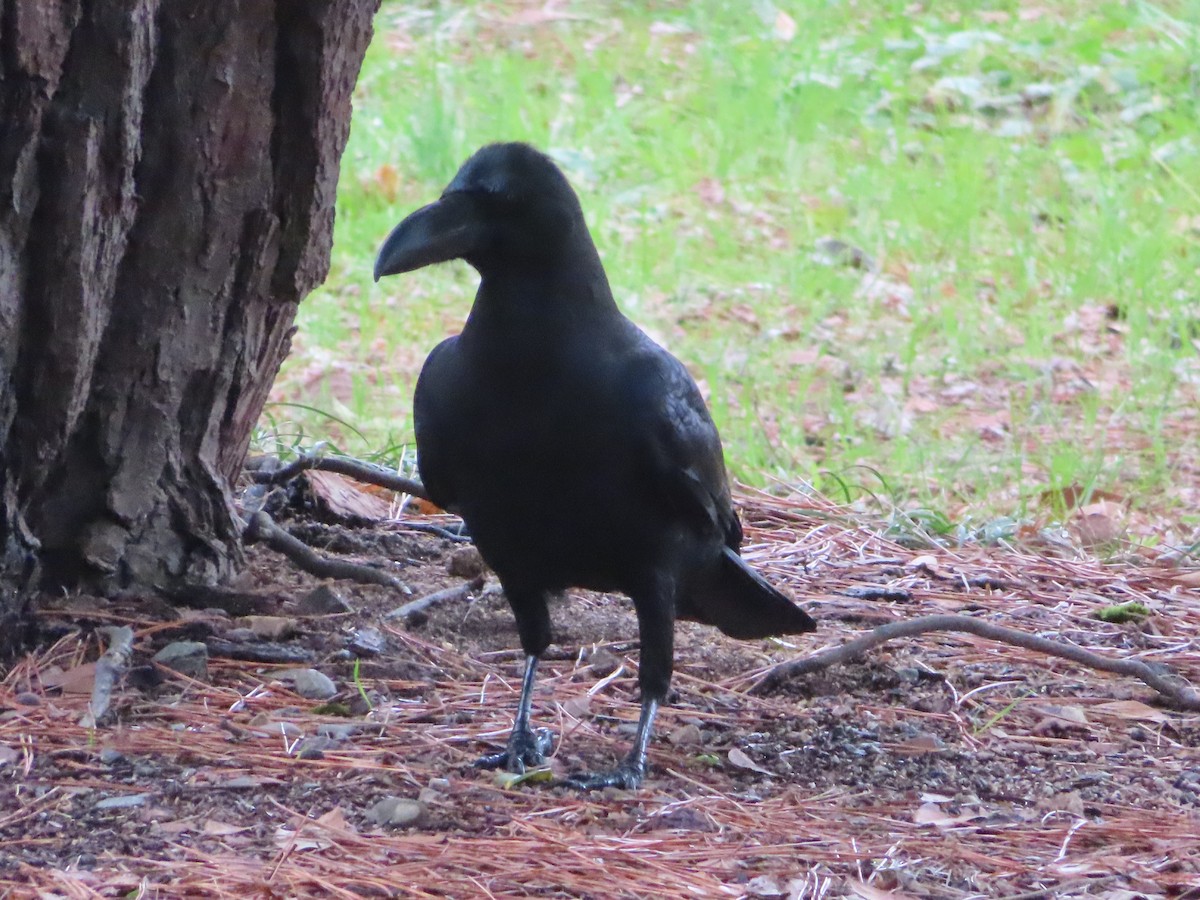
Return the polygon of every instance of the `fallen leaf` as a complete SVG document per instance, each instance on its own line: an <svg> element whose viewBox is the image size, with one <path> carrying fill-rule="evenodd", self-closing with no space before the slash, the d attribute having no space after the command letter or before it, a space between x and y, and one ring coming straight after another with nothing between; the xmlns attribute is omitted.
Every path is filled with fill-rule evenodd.
<svg viewBox="0 0 1200 900"><path fill-rule="evenodd" d="M1125 528L1123 524L1124 512L1121 506L1109 500L1103 500L1082 506L1077 512L1073 523L1083 546L1089 548L1099 547L1111 544L1123 538L1125 533Z"/></svg>
<svg viewBox="0 0 1200 900"><path fill-rule="evenodd" d="M931 555L923 555L914 558L906 564L906 568L911 569L922 569L929 575L935 578L944 579L948 577L946 573L940 569L937 558Z"/></svg>
<svg viewBox="0 0 1200 900"><path fill-rule="evenodd" d="M498 771L494 776L493 780L497 787L511 789L523 784L549 783L553 781L555 777L552 767L548 766L527 769L525 773L512 773L505 771Z"/></svg>
<svg viewBox="0 0 1200 900"><path fill-rule="evenodd" d="M1139 701L1132 700L1106 702L1092 706L1091 712L1115 716L1119 718L1137 721L1149 721L1159 723L1168 721L1169 717L1163 712Z"/></svg>
<svg viewBox="0 0 1200 900"><path fill-rule="evenodd" d="M383 163L375 172L373 177L378 193L390 203L395 201L398 191L400 180L399 173L395 166L389 163Z"/></svg>
<svg viewBox="0 0 1200 900"><path fill-rule="evenodd" d="M1180 574L1174 576L1175 581L1184 585L1192 587L1200 587L1200 571L1193 571Z"/></svg>
<svg viewBox="0 0 1200 900"><path fill-rule="evenodd" d="M313 836L307 833L301 837L297 831L281 826L275 831L274 842L276 846L293 849L298 851L317 850L322 850L332 846L334 841Z"/></svg>
<svg viewBox="0 0 1200 900"><path fill-rule="evenodd" d="M586 694L570 698L561 704L562 711L566 714L575 718L581 718L585 716L589 713L591 704L591 697Z"/></svg>
<svg viewBox="0 0 1200 900"><path fill-rule="evenodd" d="M42 684L46 687L60 689L63 693L91 695L95 680L96 662L79 665L60 673L44 673L41 678Z"/></svg>
<svg viewBox="0 0 1200 900"><path fill-rule="evenodd" d="M722 183L716 179L712 178L704 178L696 185L696 192L701 201L708 206L717 206L724 203L726 195Z"/></svg>
<svg viewBox="0 0 1200 900"><path fill-rule="evenodd" d="M740 768L754 771L769 776L775 774L758 765L747 755L740 749L735 747L730 750L727 755L730 763L735 766Z"/></svg>
<svg viewBox="0 0 1200 900"><path fill-rule="evenodd" d="M344 813L340 807L335 807L319 817L315 820L317 824L335 831L351 832L355 832L355 828L347 819Z"/></svg>
<svg viewBox="0 0 1200 900"><path fill-rule="evenodd" d="M197 827L195 822L191 819L180 819L177 820L159 823L152 826L153 828L168 834L179 834L190 831L194 831Z"/></svg>
<svg viewBox="0 0 1200 900"><path fill-rule="evenodd" d="M950 814L934 803L923 803L914 814L914 823L920 825L930 824L939 827L951 827L984 817L980 811L969 810L957 815Z"/></svg>
<svg viewBox="0 0 1200 900"><path fill-rule="evenodd" d="M777 38L785 42L790 42L796 36L797 30L797 25L795 21L792 17L782 10L778 10L775 17L774 26L774 33Z"/></svg>

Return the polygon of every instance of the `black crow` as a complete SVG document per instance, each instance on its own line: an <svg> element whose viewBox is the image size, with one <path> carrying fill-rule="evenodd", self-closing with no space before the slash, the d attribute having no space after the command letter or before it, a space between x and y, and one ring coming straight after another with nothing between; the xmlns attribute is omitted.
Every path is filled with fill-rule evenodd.
<svg viewBox="0 0 1200 900"><path fill-rule="evenodd" d="M644 777L646 750L657 708L666 698L673 666L673 623L676 618L699 620L740 639L811 631L815 621L745 564L738 552L743 533L731 500L720 439L699 390L683 365L624 316L616 304L574 190L551 159L524 143L485 145L465 163L437 201L410 214L387 236L375 264L374 279L461 257L482 277L462 333L444 340L428 356L415 387L414 412L419 472L432 501L462 516L484 560L497 574L512 608L527 661L516 719L506 750L480 762L517 771L542 763L550 744L549 732L530 729L531 698L538 658L552 640L547 597L571 587L626 593L633 601L639 623L641 714L632 749L617 770L568 778L576 788L636 787Z"/></svg>

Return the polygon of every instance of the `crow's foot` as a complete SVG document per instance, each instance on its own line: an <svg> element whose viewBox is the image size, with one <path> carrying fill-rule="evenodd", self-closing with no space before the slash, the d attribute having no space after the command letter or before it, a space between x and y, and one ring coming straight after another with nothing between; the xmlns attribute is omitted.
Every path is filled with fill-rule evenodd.
<svg viewBox="0 0 1200 900"><path fill-rule="evenodd" d="M553 745L554 733L548 729L542 728L534 730L526 729L521 730L515 729L510 736L506 750L485 755L475 762L476 767L486 769L502 769L522 775L528 767L536 767L545 763L545 757Z"/></svg>
<svg viewBox="0 0 1200 900"><path fill-rule="evenodd" d="M645 775L645 766L628 760L612 771L595 773L579 773L566 777L562 783L566 786L585 791L596 790L612 787L628 790L633 790L639 787Z"/></svg>

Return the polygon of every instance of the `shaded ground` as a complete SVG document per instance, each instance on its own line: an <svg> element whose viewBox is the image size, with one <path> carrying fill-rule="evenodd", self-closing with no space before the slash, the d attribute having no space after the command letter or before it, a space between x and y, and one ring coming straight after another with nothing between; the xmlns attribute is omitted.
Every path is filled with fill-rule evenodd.
<svg viewBox="0 0 1200 900"><path fill-rule="evenodd" d="M883 622L935 612L960 611L1121 656L1165 661L1200 683L1200 599L1196 573L1133 559L1116 565L979 550L908 550L816 508L744 497L754 559L803 601L823 627L795 644L732 641L699 626L679 625L675 703L661 717L643 790L584 796L542 783L505 788L469 763L506 736L519 686L519 651L510 613L494 591L440 604L408 627L385 615L409 598L389 589L332 583L353 612L300 616L295 606L317 583L266 550L254 550L242 587L298 632L274 644L304 652L340 689L334 705L301 698L277 674L283 667L211 655L206 682L172 674L155 685L148 659L159 648L182 637L257 649L244 623L216 611L175 613L158 602L68 597L41 616L48 644L8 671L0 687L0 896L399 896L1106 897L1200 897L1200 715L1163 708L1145 685L961 635L926 635L759 697L748 690L769 664L836 643ZM554 772L613 763L625 749L637 717L635 621L622 599L576 593L553 609L558 637L539 683L535 717L566 738L555 747ZM456 543L422 533L330 528L327 544L363 555L381 547L417 596L464 581L447 571ZM78 725L92 686L87 663L101 651L95 626L125 623L136 629L133 669L113 700L115 713L93 731ZM415 826L380 827L370 812L386 796L421 802ZM1094 618L1099 608L1139 600L1152 614L1140 623L1108 624ZM865 585L891 588L888 601L855 596ZM384 646L372 650L363 629L377 628Z"/></svg>

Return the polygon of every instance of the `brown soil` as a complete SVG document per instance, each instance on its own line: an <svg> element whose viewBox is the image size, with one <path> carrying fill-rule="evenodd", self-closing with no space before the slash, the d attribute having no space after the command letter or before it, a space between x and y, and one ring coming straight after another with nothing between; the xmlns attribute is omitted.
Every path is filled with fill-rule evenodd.
<svg viewBox="0 0 1200 900"><path fill-rule="evenodd" d="M176 611L144 598L65 597L40 613L44 644L8 671L0 687L0 897L217 896L893 897L1200 897L1200 714L1170 709L1142 684L967 636L937 634L887 646L856 663L827 670L760 698L748 690L770 664L841 642L878 623L935 612L964 612L1120 656L1165 661L1194 682L1200 680L1200 602L1194 573L1130 560L1117 564L970 549L907 550L869 531L746 497L753 558L821 620L821 631L794 642L735 642L699 625L678 625L676 695L661 717L642 790L584 795L543 782L506 787L470 763L504 742L519 688L520 656L511 614L496 591L441 603L406 628L384 615L410 598L383 587L331 583L353 612L299 617L294 604L318 583L268 551L253 548L241 587L300 630L281 644L302 651L340 687L335 704L302 699L275 675L284 667L211 656L207 682L155 671L148 658L173 639L246 638L242 624L219 612ZM553 608L558 637L540 676L535 718L556 731L554 773L613 764L625 750L637 715L635 620L624 599L576 592ZM331 529L329 546L386 557L417 596L463 582L446 571L455 543L402 530ZM79 726L92 687L85 667L102 649L97 625L132 624L137 637L132 667L99 728ZM422 802L416 825L380 828L367 812L388 795ZM1128 625L1099 622L1096 610L1131 599L1146 604L1151 617ZM378 628L387 644L376 656L349 649L359 628ZM855 598L862 585L892 588L894 600Z"/></svg>

